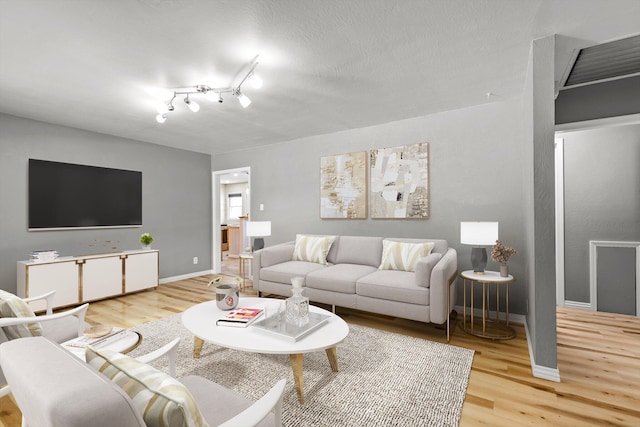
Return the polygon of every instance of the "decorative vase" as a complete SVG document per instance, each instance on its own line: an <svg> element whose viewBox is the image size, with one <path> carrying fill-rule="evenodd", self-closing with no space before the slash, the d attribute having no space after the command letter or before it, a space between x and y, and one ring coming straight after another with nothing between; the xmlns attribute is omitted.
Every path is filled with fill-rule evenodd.
<svg viewBox="0 0 640 427"><path fill-rule="evenodd" d="M294 325L298 327L303 327L307 325L309 321L309 298L302 296L303 289L302 286L304 279L301 277L296 277L291 279L292 285L292 292L293 296L286 299L286 322Z"/></svg>
<svg viewBox="0 0 640 427"><path fill-rule="evenodd" d="M503 277L508 277L509 273L508 265L506 263L502 263L500 266L500 276Z"/></svg>
<svg viewBox="0 0 640 427"><path fill-rule="evenodd" d="M142 248L143 250L147 250L151 249L151 245L149 244L142 244Z"/></svg>
<svg viewBox="0 0 640 427"><path fill-rule="evenodd" d="M239 287L233 285L224 284L216 286L216 299L217 307L222 310L229 310L233 309L238 305L239 299Z"/></svg>

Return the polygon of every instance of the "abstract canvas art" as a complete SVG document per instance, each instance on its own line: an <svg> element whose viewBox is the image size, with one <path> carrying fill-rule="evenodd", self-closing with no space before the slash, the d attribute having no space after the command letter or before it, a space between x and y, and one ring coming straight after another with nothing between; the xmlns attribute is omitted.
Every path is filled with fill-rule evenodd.
<svg viewBox="0 0 640 427"><path fill-rule="evenodd" d="M371 218L376 219L401 218L424 219L429 217L429 190L428 173L429 157L428 142L381 149L371 149L370 154L370 175L371 179L370 192Z"/></svg>
<svg viewBox="0 0 640 427"><path fill-rule="evenodd" d="M367 151L351 153L322 157L320 169L320 191L321 195L320 212L322 219L338 218L349 219L362 219L367 218Z"/></svg>

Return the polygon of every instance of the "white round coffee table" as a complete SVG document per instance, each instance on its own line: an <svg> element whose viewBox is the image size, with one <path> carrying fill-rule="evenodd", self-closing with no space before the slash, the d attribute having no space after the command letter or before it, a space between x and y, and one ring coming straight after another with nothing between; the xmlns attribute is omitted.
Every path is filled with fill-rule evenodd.
<svg viewBox="0 0 640 427"><path fill-rule="evenodd" d="M216 320L225 316L229 312L218 309L215 301L210 301L193 306L182 314L182 323L194 336L194 358L199 358L204 341L224 347L249 352L271 354L289 354L298 398L300 402L304 403L303 382L303 354L311 352L325 350L332 370L337 373L338 367L336 345L343 341L349 333L349 328L345 321L333 313L314 306L309 307L310 313L316 313L330 316L329 320L320 327L296 342L289 341L285 338L276 336L251 325L245 328L240 328L216 325ZM276 314L279 306L285 302L277 299L241 297L238 307L267 307L267 315Z"/></svg>

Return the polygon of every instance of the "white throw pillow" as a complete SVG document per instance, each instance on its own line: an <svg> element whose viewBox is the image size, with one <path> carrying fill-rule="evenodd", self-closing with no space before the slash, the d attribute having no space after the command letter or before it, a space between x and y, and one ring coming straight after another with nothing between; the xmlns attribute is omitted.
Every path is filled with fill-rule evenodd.
<svg viewBox="0 0 640 427"><path fill-rule="evenodd" d="M428 256L433 248L434 242L416 243L398 242L384 239L383 242L383 249L382 260L378 270L398 270L411 272L415 271L415 265L420 258Z"/></svg>
<svg viewBox="0 0 640 427"><path fill-rule="evenodd" d="M0 317L10 318L36 317L30 306L20 298L13 294L0 289ZM42 327L38 321L24 325L4 326L3 331L9 340L27 337L38 336L42 336Z"/></svg>
<svg viewBox="0 0 640 427"><path fill-rule="evenodd" d="M305 261L323 264L327 265L327 255L335 239L335 236L320 236L296 235L296 239L293 254L292 260L297 261Z"/></svg>
<svg viewBox="0 0 640 427"><path fill-rule="evenodd" d="M114 382L128 394L137 410L142 416L147 426L152 427L161 427L177 425L192 427L208 427L192 395L184 385L172 377L146 364L124 355L107 350L99 350L88 346L85 355L88 363Z"/></svg>

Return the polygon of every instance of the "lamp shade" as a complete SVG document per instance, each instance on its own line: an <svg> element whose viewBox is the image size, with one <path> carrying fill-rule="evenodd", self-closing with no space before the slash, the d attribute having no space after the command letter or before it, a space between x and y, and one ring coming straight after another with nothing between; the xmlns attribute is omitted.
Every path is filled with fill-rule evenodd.
<svg viewBox="0 0 640 427"><path fill-rule="evenodd" d="M481 246L488 245L494 245L496 240L498 240L498 222L460 222L460 240L462 244Z"/></svg>
<svg viewBox="0 0 640 427"><path fill-rule="evenodd" d="M250 221L246 223L246 232L247 236L254 237L262 237L271 235L271 221Z"/></svg>

